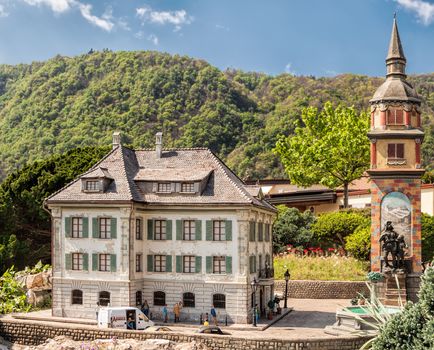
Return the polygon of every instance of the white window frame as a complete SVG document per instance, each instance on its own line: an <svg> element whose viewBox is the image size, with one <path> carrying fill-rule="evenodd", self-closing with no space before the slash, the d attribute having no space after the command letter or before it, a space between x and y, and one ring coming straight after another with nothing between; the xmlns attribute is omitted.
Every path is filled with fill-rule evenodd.
<svg viewBox="0 0 434 350"><path fill-rule="evenodd" d="M154 255L154 272L166 272L166 255Z"/></svg>
<svg viewBox="0 0 434 350"><path fill-rule="evenodd" d="M72 217L71 222L71 237L74 238L82 238L83 236L83 218L81 217Z"/></svg>
<svg viewBox="0 0 434 350"><path fill-rule="evenodd" d="M195 220L183 220L183 240L190 241L191 241L195 240L196 226L195 228L196 223Z"/></svg>
<svg viewBox="0 0 434 350"><path fill-rule="evenodd" d="M111 238L111 218L103 217L101 218L99 218L99 238L103 239L107 239Z"/></svg>
<svg viewBox="0 0 434 350"><path fill-rule="evenodd" d="M158 219L154 221L154 240L166 240L167 234L167 225L166 220L158 220Z"/></svg>
<svg viewBox="0 0 434 350"><path fill-rule="evenodd" d="M78 271L82 271L83 269L83 253L72 253L72 270Z"/></svg>
<svg viewBox="0 0 434 350"><path fill-rule="evenodd" d="M225 230L226 228L226 224L225 220L213 220L213 241L225 241L226 239L226 234Z"/></svg>
<svg viewBox="0 0 434 350"><path fill-rule="evenodd" d="M226 274L226 257L224 256L213 256L213 273L216 274Z"/></svg>
<svg viewBox="0 0 434 350"><path fill-rule="evenodd" d="M162 193L171 193L172 191L172 185L173 184L164 182L160 182L158 183L157 184L157 192Z"/></svg>
<svg viewBox="0 0 434 350"><path fill-rule="evenodd" d="M196 268L195 263L196 257L192 255L184 255L183 258L183 273L194 273L196 272Z"/></svg>
<svg viewBox="0 0 434 350"><path fill-rule="evenodd" d="M98 262L99 262L98 266L98 270L102 272L107 272L111 271L111 254L99 254L98 257Z"/></svg>
<svg viewBox="0 0 434 350"><path fill-rule="evenodd" d="M184 193L194 193L195 191L195 185L194 183L186 182L182 182L181 185L181 192Z"/></svg>

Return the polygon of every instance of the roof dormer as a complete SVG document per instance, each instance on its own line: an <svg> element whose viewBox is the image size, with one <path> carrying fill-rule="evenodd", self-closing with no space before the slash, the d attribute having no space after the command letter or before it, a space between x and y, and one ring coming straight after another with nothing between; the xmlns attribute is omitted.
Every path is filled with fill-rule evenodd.
<svg viewBox="0 0 434 350"><path fill-rule="evenodd" d="M82 191L88 193L98 193L105 192L110 184L113 180L113 178L109 172L106 168L99 167L88 173L81 176L82 187Z"/></svg>

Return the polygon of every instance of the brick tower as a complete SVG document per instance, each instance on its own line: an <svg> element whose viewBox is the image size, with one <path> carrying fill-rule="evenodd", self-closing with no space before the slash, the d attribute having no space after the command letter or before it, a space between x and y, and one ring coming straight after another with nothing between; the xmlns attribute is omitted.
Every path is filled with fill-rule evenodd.
<svg viewBox="0 0 434 350"><path fill-rule="evenodd" d="M372 212L371 241L371 271L383 271L382 251L379 241L380 235L387 221L391 221L396 232L403 235L408 247L405 258L406 274L415 276L421 272L421 211L420 207L421 187L421 177L425 171L421 167L421 144L423 140L424 134L421 128L421 120L420 109L421 101L413 87L407 82L405 71L406 62L395 18L393 24L389 48L386 60L387 73L385 82L379 87L370 101L371 107L371 127L368 134L371 144L371 166L368 172L371 178L371 208Z"/></svg>

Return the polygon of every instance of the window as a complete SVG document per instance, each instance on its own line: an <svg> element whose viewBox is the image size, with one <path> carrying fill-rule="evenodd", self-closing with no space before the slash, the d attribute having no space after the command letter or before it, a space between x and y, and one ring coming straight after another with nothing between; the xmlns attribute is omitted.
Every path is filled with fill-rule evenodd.
<svg viewBox="0 0 434 350"><path fill-rule="evenodd" d="M270 241L270 224L265 224L265 241L268 241L266 242Z"/></svg>
<svg viewBox="0 0 434 350"><path fill-rule="evenodd" d="M142 254L136 254L136 272L141 272L142 270Z"/></svg>
<svg viewBox="0 0 434 350"><path fill-rule="evenodd" d="M155 220L155 240L166 240L166 220Z"/></svg>
<svg viewBox="0 0 434 350"><path fill-rule="evenodd" d="M214 256L213 259L213 273L218 274L222 274L226 273L226 258L223 256Z"/></svg>
<svg viewBox="0 0 434 350"><path fill-rule="evenodd" d="M154 291L154 306L164 306L166 304L166 300L165 298L166 296L164 292L160 291L156 291L155 293Z"/></svg>
<svg viewBox="0 0 434 350"><path fill-rule="evenodd" d="M404 121L403 112L402 110L388 110L387 117L387 125L404 125Z"/></svg>
<svg viewBox="0 0 434 350"><path fill-rule="evenodd" d="M195 307L195 297L194 293L186 292L188 293L183 293L183 306L186 307Z"/></svg>
<svg viewBox="0 0 434 350"><path fill-rule="evenodd" d="M136 240L142 240L142 220L140 219L136 219L136 228L135 226L136 232Z"/></svg>
<svg viewBox="0 0 434 350"><path fill-rule="evenodd" d="M83 292L80 290L72 290L71 297L71 304L82 305L83 303Z"/></svg>
<svg viewBox="0 0 434 350"><path fill-rule="evenodd" d="M215 308L220 308L224 309L225 307L225 295L223 294L214 294L213 297L213 304Z"/></svg>
<svg viewBox="0 0 434 350"><path fill-rule="evenodd" d="M403 159L404 157L404 144L388 144L388 158L397 159Z"/></svg>
<svg viewBox="0 0 434 350"><path fill-rule="evenodd" d="M195 271L195 256L183 256L183 272L186 273L194 273Z"/></svg>
<svg viewBox="0 0 434 350"><path fill-rule="evenodd" d="M194 193L195 191L194 187L194 183L181 183L181 192L183 192Z"/></svg>
<svg viewBox="0 0 434 350"><path fill-rule="evenodd" d="M263 241L263 223L259 223L258 226L258 241Z"/></svg>
<svg viewBox="0 0 434 350"><path fill-rule="evenodd" d="M85 183L85 190L88 191L98 191L100 190L99 181L95 180L87 180Z"/></svg>
<svg viewBox="0 0 434 350"><path fill-rule="evenodd" d="M83 236L83 219L78 217L73 217L72 220L72 235L70 235L74 238L82 238Z"/></svg>
<svg viewBox="0 0 434 350"><path fill-rule="evenodd" d="M141 306L142 302L142 291L136 291L136 306Z"/></svg>
<svg viewBox="0 0 434 350"><path fill-rule="evenodd" d="M259 255L259 270L263 269L262 268L262 255Z"/></svg>
<svg viewBox="0 0 434 350"><path fill-rule="evenodd" d="M256 271L256 258L255 256L251 256L249 257L250 273L255 273Z"/></svg>
<svg viewBox="0 0 434 350"><path fill-rule="evenodd" d="M183 240L195 240L195 221L193 220L184 220L183 223Z"/></svg>
<svg viewBox="0 0 434 350"><path fill-rule="evenodd" d="M105 272L110 271L110 254L99 254L99 271L103 271Z"/></svg>
<svg viewBox="0 0 434 350"><path fill-rule="evenodd" d="M110 303L110 292L105 291L101 291L99 294L99 305L102 306L108 306Z"/></svg>
<svg viewBox="0 0 434 350"><path fill-rule="evenodd" d="M99 221L99 226L100 238L104 239L111 238L111 218L100 218Z"/></svg>
<svg viewBox="0 0 434 350"><path fill-rule="evenodd" d="M83 270L83 254L81 253L72 253L72 269L75 270Z"/></svg>
<svg viewBox="0 0 434 350"><path fill-rule="evenodd" d="M157 191L159 192L170 193L171 191L171 183L158 183Z"/></svg>
<svg viewBox="0 0 434 350"><path fill-rule="evenodd" d="M250 222L249 231L249 241L255 241L256 231L255 233L256 229L256 223L254 222Z"/></svg>
<svg viewBox="0 0 434 350"><path fill-rule="evenodd" d="M221 220L217 220L213 221L213 240L216 241L224 241L225 239L225 221Z"/></svg>
<svg viewBox="0 0 434 350"><path fill-rule="evenodd" d="M166 256L164 255L155 255L154 258L154 271L157 272L165 272L166 270Z"/></svg>

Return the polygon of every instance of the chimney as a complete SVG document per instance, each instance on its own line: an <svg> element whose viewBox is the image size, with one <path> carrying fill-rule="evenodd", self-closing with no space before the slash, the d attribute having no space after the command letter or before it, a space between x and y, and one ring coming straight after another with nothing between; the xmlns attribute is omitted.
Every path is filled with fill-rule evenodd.
<svg viewBox="0 0 434 350"><path fill-rule="evenodd" d="M161 158L162 154L162 137L163 133L161 132L157 132L156 135L156 142L155 144L156 148L156 152L157 158Z"/></svg>
<svg viewBox="0 0 434 350"><path fill-rule="evenodd" d="M113 133L112 138L112 149L114 149L121 145L121 136L120 132L117 131Z"/></svg>

